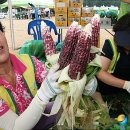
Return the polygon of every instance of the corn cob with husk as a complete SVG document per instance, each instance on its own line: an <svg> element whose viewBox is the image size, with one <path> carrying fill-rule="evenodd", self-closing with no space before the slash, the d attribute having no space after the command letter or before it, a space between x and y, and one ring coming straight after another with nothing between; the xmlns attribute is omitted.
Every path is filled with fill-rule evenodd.
<svg viewBox="0 0 130 130"><path fill-rule="evenodd" d="M76 46L76 47L73 57L70 64L68 73L71 79L75 79L76 81L78 74L80 74L78 78L81 79L85 73L86 66L89 60L90 51L91 45L91 32L88 32L88 33L84 31L81 32L77 45Z"/></svg>
<svg viewBox="0 0 130 130"><path fill-rule="evenodd" d="M49 55L57 54L56 53L56 49L53 38L52 38L49 26L48 26L43 22L41 22L41 27L42 35L43 45L44 43L44 48L46 56Z"/></svg>
<svg viewBox="0 0 130 130"><path fill-rule="evenodd" d="M47 60L45 64L47 69L51 69L49 68L56 63L57 63L59 56L59 54L56 54L56 47L54 43L54 41L51 35L50 28L43 22L41 22L41 26L42 38L44 46L44 48Z"/></svg>
<svg viewBox="0 0 130 130"><path fill-rule="evenodd" d="M70 26L67 32L64 42L59 58L58 63L59 61L60 68L59 68L60 70L64 68L68 65L69 65L71 60L73 56L73 54L75 50L76 45L78 40L78 36L79 36L81 30L79 26L78 28L78 22L73 22Z"/></svg>
<svg viewBox="0 0 130 130"><path fill-rule="evenodd" d="M72 59L70 63L69 69L68 70L68 74L70 78L74 80L78 80L82 79L85 74L85 70L88 62L89 60L90 51L91 45L91 29L89 28L86 29L88 30L83 30L80 34L78 42L76 46L76 48ZM81 90L80 91L75 93L75 95L72 95L75 100L74 102L73 100L73 103L72 102L72 101L70 102L70 100L68 100L67 104L71 104L72 103L73 105L74 103L73 110L74 108L73 113L74 114L76 114L78 109L79 103L82 97L82 93L84 89L85 86L78 86L76 87L80 87ZM72 88L70 91L73 93L73 92ZM70 98L69 96L68 99Z"/></svg>
<svg viewBox="0 0 130 130"><path fill-rule="evenodd" d="M97 47L98 47L99 40L100 28L100 16L96 14L93 18L92 16L91 22L92 28L92 46ZM95 58L95 54L92 54L91 52L90 57L90 61L91 61Z"/></svg>

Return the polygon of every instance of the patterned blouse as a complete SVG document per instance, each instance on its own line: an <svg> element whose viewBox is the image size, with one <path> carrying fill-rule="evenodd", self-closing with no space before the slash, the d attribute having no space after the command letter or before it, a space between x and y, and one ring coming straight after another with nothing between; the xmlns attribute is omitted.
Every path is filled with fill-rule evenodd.
<svg viewBox="0 0 130 130"><path fill-rule="evenodd" d="M26 67L15 55L11 54L10 53L10 58L12 65L13 63L13 68L15 73L16 79L16 86L15 88L7 82L7 81L0 77L0 85L2 85L6 88L8 88L11 92L13 96L17 106L19 114L20 114L28 107L32 100L32 99L28 91L27 92L26 84L24 82L22 75L26 69ZM45 69L45 65L35 57L33 55L32 58L33 59L36 70L35 75L36 82L39 84L43 83L42 82L45 78L47 74L47 71ZM1 99L0 100L0 116L1 116L6 113L9 109L9 108L5 102Z"/></svg>

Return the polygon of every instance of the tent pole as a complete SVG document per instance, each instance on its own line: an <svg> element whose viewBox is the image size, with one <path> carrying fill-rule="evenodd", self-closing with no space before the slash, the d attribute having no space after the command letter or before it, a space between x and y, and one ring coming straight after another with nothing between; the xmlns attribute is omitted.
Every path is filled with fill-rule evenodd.
<svg viewBox="0 0 130 130"><path fill-rule="evenodd" d="M14 32L13 20L12 13L12 4L11 0L8 0L8 8L9 14L10 24L10 28L11 38L12 46L12 50L15 50L15 45Z"/></svg>

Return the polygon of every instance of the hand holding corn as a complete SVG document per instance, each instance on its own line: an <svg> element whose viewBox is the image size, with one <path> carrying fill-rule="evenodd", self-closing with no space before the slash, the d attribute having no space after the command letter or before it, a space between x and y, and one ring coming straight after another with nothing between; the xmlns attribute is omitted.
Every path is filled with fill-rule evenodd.
<svg viewBox="0 0 130 130"><path fill-rule="evenodd" d="M63 92L63 90L59 88L58 83L58 81L61 71L56 71L59 69L59 65L57 64L55 64L49 71L48 75L47 76L43 82L40 88L37 93L39 98L44 102L47 103L49 102L50 98L52 98L56 95Z"/></svg>

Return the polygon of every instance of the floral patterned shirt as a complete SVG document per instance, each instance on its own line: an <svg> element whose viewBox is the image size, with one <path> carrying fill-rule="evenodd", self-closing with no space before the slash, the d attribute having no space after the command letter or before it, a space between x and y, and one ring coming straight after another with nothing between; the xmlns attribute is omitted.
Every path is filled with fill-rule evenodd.
<svg viewBox="0 0 130 130"><path fill-rule="evenodd" d="M22 75L26 69L26 65L23 64L15 55L11 54L10 53L10 57L11 63L12 63L16 78L16 86L15 88L2 78L0 76L0 85L2 85L6 88L8 88L11 92L13 96L16 103L18 109L18 113L20 114L28 107L32 100L32 98L26 87L26 83L25 85ZM47 74L47 71L45 69L45 65L35 57L33 55L32 58L34 62L35 68L36 68L35 75L36 82L39 84L43 83L42 82L45 78ZM6 113L9 109L8 105L1 99L0 100L0 116L1 116Z"/></svg>

